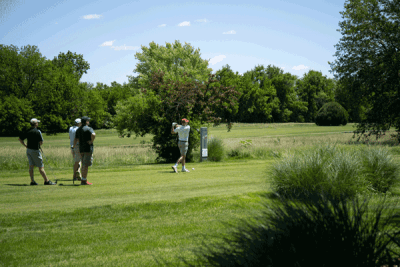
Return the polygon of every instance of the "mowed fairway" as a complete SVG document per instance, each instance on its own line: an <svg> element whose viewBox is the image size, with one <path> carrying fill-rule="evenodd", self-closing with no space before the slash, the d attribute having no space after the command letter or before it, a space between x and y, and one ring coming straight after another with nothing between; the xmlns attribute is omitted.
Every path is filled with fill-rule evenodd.
<svg viewBox="0 0 400 267"><path fill-rule="evenodd" d="M262 194L269 191L268 170L274 162L273 157L265 159L230 160L218 163L208 162L186 164L191 173L172 173L171 164L136 164L121 166L96 166L90 167L88 179L94 186L72 185L72 168L51 168L45 163L46 172L51 180L56 180L64 186L45 186L36 167L35 178L39 186L28 186L29 182L28 168L19 170L0 170L0 266L159 266L157 259L179 264L179 257L193 259L192 249L199 247L203 241L208 244L218 239L214 238L232 229L226 223L235 225L242 219L248 218L260 211L261 207ZM351 125L340 127L317 127L312 124L283 124L268 128L266 124L252 125L238 124L229 134L224 126L209 128L209 135L222 138L228 147L239 145L240 140L252 139L254 143L278 149L282 144L269 144L266 140L287 134L291 139L287 143L287 149L293 142L293 136L306 138L301 142L313 144L312 134L321 134L327 138L339 135L331 134L354 130ZM95 143L99 147L107 147L111 149L127 146L137 146L149 141L151 137L137 138L118 138L117 132L110 131L99 131ZM45 136L44 152L51 151L51 147L64 148L68 152L68 135L63 133L56 136ZM10 152L21 146L15 138L0 138L0 148ZM103 155L96 155L103 150L95 148L95 160Z"/></svg>

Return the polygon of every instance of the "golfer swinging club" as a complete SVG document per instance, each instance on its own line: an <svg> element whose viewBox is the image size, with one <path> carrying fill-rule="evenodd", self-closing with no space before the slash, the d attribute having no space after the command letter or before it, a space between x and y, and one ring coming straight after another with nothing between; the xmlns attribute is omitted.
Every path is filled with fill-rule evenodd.
<svg viewBox="0 0 400 267"><path fill-rule="evenodd" d="M43 159L40 151L40 147L43 143L43 138L40 130L37 129L38 125L40 121L35 118L30 119L31 128L20 135L18 140L19 140L21 144L27 148L26 152L29 162L29 172L31 180L30 185L38 185L34 179L34 168L36 165L39 169L39 171L42 176L44 180L44 185L57 185L48 179L44 169ZM25 145L24 139L27 139L27 145Z"/></svg>
<svg viewBox="0 0 400 267"><path fill-rule="evenodd" d="M182 122L182 126L176 128L177 124L176 122L172 123L171 133L174 134L179 134L179 138L178 147L179 147L181 156L176 163L172 168L177 174L177 169L178 165L182 160L182 172L189 172L185 167L185 160L188 148L188 141L189 137L190 127L188 124L189 122L190 121L183 117Z"/></svg>

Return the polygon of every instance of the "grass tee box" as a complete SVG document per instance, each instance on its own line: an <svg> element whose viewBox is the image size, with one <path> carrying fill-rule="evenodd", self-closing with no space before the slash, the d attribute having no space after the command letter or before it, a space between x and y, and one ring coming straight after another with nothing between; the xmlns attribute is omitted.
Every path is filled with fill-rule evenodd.
<svg viewBox="0 0 400 267"><path fill-rule="evenodd" d="M260 194L267 189L264 171L269 162L263 161L250 161L225 164L207 163L191 164L196 170L189 173L172 173L169 165L160 164L140 165L118 169L112 168L99 170L93 169L91 179L93 186L71 186L73 181L67 181L68 171L59 171L64 186L47 187L43 185L35 186L19 186L27 182L25 172L2 173L0 180L0 258L5 266L15 265L22 266L157 266L155 259L160 257L169 261L176 261L178 256L192 256L189 250L198 246L203 241L212 241L205 235L222 233L227 229L221 222L225 221L235 224L239 218L246 218L255 210L259 209Z"/></svg>

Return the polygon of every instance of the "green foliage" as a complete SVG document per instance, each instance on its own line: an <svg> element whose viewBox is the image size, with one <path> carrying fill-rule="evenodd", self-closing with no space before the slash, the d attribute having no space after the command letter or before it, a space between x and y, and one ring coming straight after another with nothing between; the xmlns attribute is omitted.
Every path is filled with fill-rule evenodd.
<svg viewBox="0 0 400 267"><path fill-rule="evenodd" d="M66 131L76 117L72 111L76 102L83 103L79 99L83 96L79 83L79 79L84 72L89 68L89 64L83 60L82 55L73 54L69 51L67 55L60 53L58 59L48 60L41 54L36 46L25 46L20 49L14 46L8 46L0 45L0 71L1 97L11 95L30 104L35 116L42 120L41 127L42 131L51 134ZM16 124L14 129L10 129L9 132L17 132L18 128ZM28 122L31 119L28 117L24 119Z"/></svg>
<svg viewBox="0 0 400 267"><path fill-rule="evenodd" d="M173 43L166 43L165 47L159 45L154 42L150 42L149 47L142 46L142 52L136 52L135 57L139 62L133 72L139 73L138 77L129 76L130 82L133 86L137 86L138 89L142 87L147 88L150 86L151 76L152 72L160 70L165 73L165 78L177 81L184 81L183 74L185 71L191 79L200 82L206 82L208 79L208 75L211 73L212 69L208 68L208 60L203 60L200 56L200 49L194 49L190 44L186 43L183 45L177 40Z"/></svg>
<svg viewBox="0 0 400 267"><path fill-rule="evenodd" d="M279 106L279 100L276 96L276 91L271 81L266 74L263 66L257 66L252 70L244 73L239 82L238 89L242 94L239 99L239 104L238 121L247 122L269 122L273 120L272 114L274 110L277 110Z"/></svg>
<svg viewBox="0 0 400 267"><path fill-rule="evenodd" d="M330 102L334 100L334 91L335 83L332 79L328 79L326 76L322 76L321 72L310 70L308 73L304 74L303 78L297 82L297 87L296 92L300 100L307 103L307 110L305 114L303 114L306 122L313 122L316 116L318 111L325 103Z"/></svg>
<svg viewBox="0 0 400 267"><path fill-rule="evenodd" d="M114 123L121 134L125 131L133 132L138 136L143 136L149 133L153 135L153 147L157 152L159 161L165 161L172 162L179 158L179 151L176 144L177 139L176 135L171 135L171 126L172 122L180 122L182 118L186 118L190 120L191 131L189 137L189 145L187 157L188 161L192 160L192 150L199 145L199 134L196 129L199 129L202 125L213 123L217 125L229 114L235 114L237 111L237 97L238 93L231 87L226 87L216 84L218 81L214 79L214 75L210 75L208 81L204 83L200 83L192 80L186 73L182 76L183 82L179 81L173 81L164 77L164 72L161 71L153 73L149 88L143 88L142 92L118 104L116 109L117 113Z"/></svg>
<svg viewBox="0 0 400 267"><path fill-rule="evenodd" d="M90 69L90 64L86 61L83 59L83 55L74 53L68 50L66 54L62 52L58 53L60 54L52 60L52 63L57 66L57 67L62 68L66 65L70 66L69 70L74 76L76 80L80 80L83 74L85 74L88 72L86 71Z"/></svg>
<svg viewBox="0 0 400 267"><path fill-rule="evenodd" d="M316 115L315 121L318 126L333 126L346 125L348 120L348 114L347 112L339 103L335 102L331 102L324 104L318 112L317 117Z"/></svg>
<svg viewBox="0 0 400 267"><path fill-rule="evenodd" d="M221 237L219 242L205 244L193 252L196 256L195 265L183 260L186 266L326 266L332 267L341 266L396 266L400 264L399 245L397 241L400 236L399 226L391 227L396 224L397 216L388 204L382 202L375 206L369 204L370 200L348 202L343 199L337 200L328 198L323 195L313 195L305 204L298 202L291 202L279 197L273 203L265 201L264 211L261 215L250 220L245 220L228 235Z"/></svg>
<svg viewBox="0 0 400 267"><path fill-rule="evenodd" d="M358 192L366 191L367 185L361 173L362 165L360 159L355 154L340 150L335 146L328 145L312 148L314 149L303 151L297 151L282 158L272 169L272 184L273 190L282 195L290 198L305 199L311 194L318 193L323 193L333 197L337 197L343 195L349 198L355 197Z"/></svg>
<svg viewBox="0 0 400 267"><path fill-rule="evenodd" d="M345 10L341 12L343 20L339 24L342 37L336 46L337 50L335 54L337 58L334 63L329 63L336 78L345 85L346 94L350 101L364 105L366 109L365 116L356 127L361 134L371 130L375 134L379 135L381 130L388 130L392 125L396 128L400 140L400 64L399 11L399 2L386 0L372 0L358 1L352 0L346 2L344 6Z"/></svg>
<svg viewBox="0 0 400 267"><path fill-rule="evenodd" d="M207 145L208 151L208 160L210 161L214 161L219 162L223 160L225 156L225 148L223 142L223 140L215 137L211 137L208 141Z"/></svg>
<svg viewBox="0 0 400 267"><path fill-rule="evenodd" d="M395 161L387 149L376 147L372 147L374 148L365 149L361 152L363 163L364 168L363 170L367 181L371 184L372 188L376 191L385 193L389 190L395 185L398 184L400 176L400 166Z"/></svg>
<svg viewBox="0 0 400 267"><path fill-rule="evenodd" d="M32 109L31 103L25 99L19 99L13 95L9 96L1 97L0 106L0 136L17 136L24 130L28 129L30 126L29 120L34 117L34 113Z"/></svg>
<svg viewBox="0 0 400 267"><path fill-rule="evenodd" d="M325 146L317 146L310 150L301 151L297 151L282 158L274 167L272 171L272 186L276 192L286 197L304 200L311 194L323 193L332 197L336 197L341 196L349 198L355 197L357 193L364 193L368 191L385 193L389 190L398 182L400 166L394 163L387 150L372 148L365 150L352 150L348 151L332 145Z"/></svg>

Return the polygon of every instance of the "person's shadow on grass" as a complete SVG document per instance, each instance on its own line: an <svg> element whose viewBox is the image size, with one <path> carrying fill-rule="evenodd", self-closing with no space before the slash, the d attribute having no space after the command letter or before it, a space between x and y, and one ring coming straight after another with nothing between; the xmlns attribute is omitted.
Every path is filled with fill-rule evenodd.
<svg viewBox="0 0 400 267"><path fill-rule="evenodd" d="M13 186L29 186L29 184L6 184L4 185Z"/></svg>

